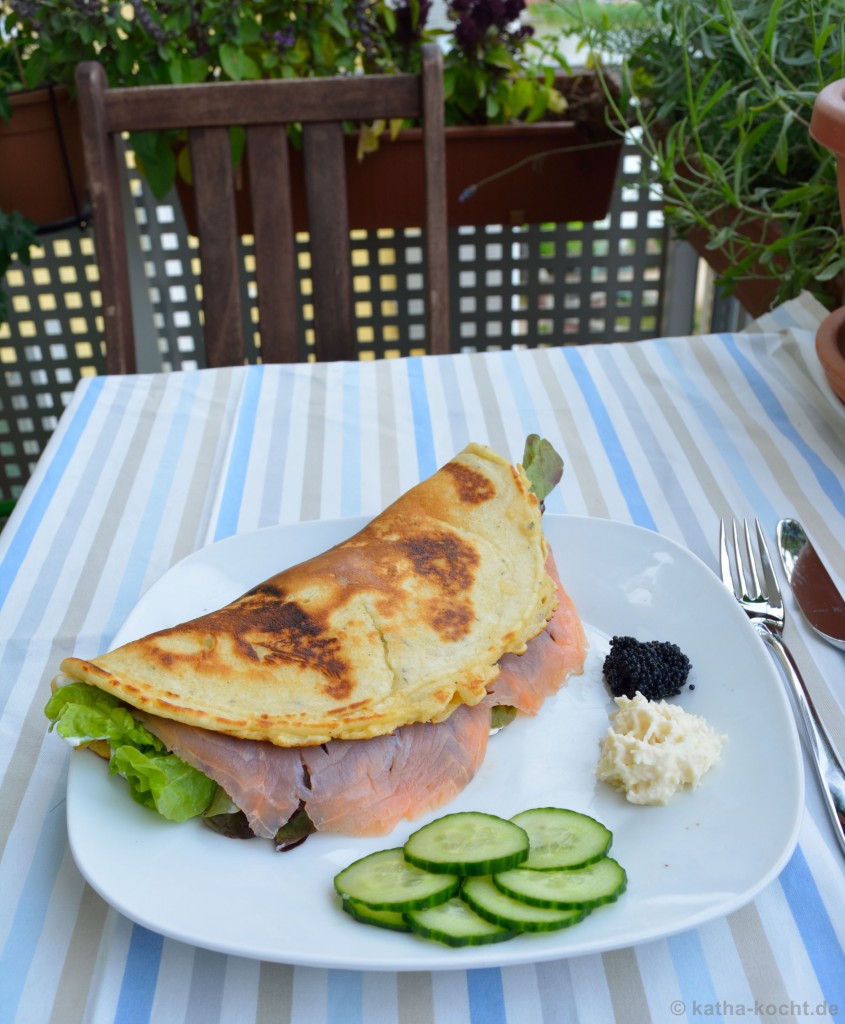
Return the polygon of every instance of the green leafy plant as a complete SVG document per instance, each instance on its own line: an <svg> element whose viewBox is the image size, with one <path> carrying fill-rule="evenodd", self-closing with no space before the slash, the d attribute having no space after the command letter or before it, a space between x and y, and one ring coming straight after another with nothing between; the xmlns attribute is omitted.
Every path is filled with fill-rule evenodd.
<svg viewBox="0 0 845 1024"><path fill-rule="evenodd" d="M77 63L95 59L103 63L111 86L153 85L353 73L363 52L362 5L342 0L311 0L306 4L284 0L87 0L9 0L4 4L6 45L19 72L19 86L34 87L46 81L74 88ZM134 135L132 141L142 169L155 193L162 196L174 182L177 155L171 137L161 132Z"/></svg>
<svg viewBox="0 0 845 1024"><path fill-rule="evenodd" d="M729 264L716 278L724 291L731 293L741 282L755 279L772 281L774 301L782 301L808 288L828 305L840 303L845 250L839 210L834 157L810 138L808 130L815 95L826 85L845 76L845 0L639 0L624 17L567 3L561 10L572 30L582 38L599 68L616 68L622 82L622 99L613 113L641 149L647 182L662 188L668 220L682 237L697 229L705 233L708 250L724 252Z"/></svg>
<svg viewBox="0 0 845 1024"><path fill-rule="evenodd" d="M537 38L531 28L518 20L525 7L524 0L451 0L448 9L454 25L452 43L447 47L444 62L444 82L447 123L504 123L518 119L537 121L548 113L559 114L566 109L565 99L555 85L555 72L567 66L554 37Z"/></svg>
<svg viewBox="0 0 845 1024"><path fill-rule="evenodd" d="M72 87L78 62L95 58L104 65L111 86L119 86L351 74L360 71L382 73L418 70L422 43L438 38L445 46L446 123L505 123L516 119L531 120L563 112L567 103L555 85L555 72L568 66L551 39L535 39L530 27L520 23L526 0L449 0L450 31L427 28L432 0L128 0L5 0L5 57L0 57L0 111L6 101L3 87L17 77L18 84L31 87L47 81ZM172 184L178 167L172 138L159 132L132 137L142 170L157 195L163 195ZM237 155L239 140L235 132L232 143Z"/></svg>
<svg viewBox="0 0 845 1024"><path fill-rule="evenodd" d="M36 226L16 211L7 214L0 209L0 281L4 276L17 255L25 263L30 263L30 249L37 241ZM0 324L8 317L8 300L4 291L0 288Z"/></svg>

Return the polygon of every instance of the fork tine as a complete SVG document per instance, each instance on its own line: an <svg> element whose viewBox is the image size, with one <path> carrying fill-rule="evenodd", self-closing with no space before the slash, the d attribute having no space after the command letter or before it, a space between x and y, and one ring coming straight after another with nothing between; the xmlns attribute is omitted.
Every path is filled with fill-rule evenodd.
<svg viewBox="0 0 845 1024"><path fill-rule="evenodd" d="M757 537L763 573L767 590L766 597L769 604L779 610L782 608L782 597L780 587L773 567L763 531L758 519L755 519Z"/></svg>
<svg viewBox="0 0 845 1024"><path fill-rule="evenodd" d="M753 597L759 597L762 593L756 566L756 556L752 543L747 519L743 519L743 525L744 537L746 549L748 556L749 567L753 590L746 593Z"/></svg>
<svg viewBox="0 0 845 1024"><path fill-rule="evenodd" d="M719 530L719 556L721 577L724 585L733 591L734 585L727 545L725 526L724 520L721 518Z"/></svg>
<svg viewBox="0 0 845 1024"><path fill-rule="evenodd" d="M739 589L738 597L749 596L749 590L744 569L736 522L735 518L732 522L732 537L734 558L736 566L737 578Z"/></svg>

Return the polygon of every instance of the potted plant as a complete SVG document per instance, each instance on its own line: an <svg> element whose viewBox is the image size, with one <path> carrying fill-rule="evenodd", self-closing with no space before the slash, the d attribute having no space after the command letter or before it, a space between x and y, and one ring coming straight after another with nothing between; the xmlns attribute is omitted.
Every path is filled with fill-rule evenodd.
<svg viewBox="0 0 845 1024"><path fill-rule="evenodd" d="M525 0L448 0L449 30L426 30L430 0L400 4L395 13L402 11L415 30L388 34L387 39L406 47L395 63L404 68L415 69L421 41L437 37L444 42L444 75L447 164L448 213L450 224L519 223L545 221L596 220L606 215L615 182L622 140L609 124L603 86L594 72L574 71L560 51L558 33L539 34L519 20L526 8ZM406 143L414 140L413 130L398 137Z"/></svg>
<svg viewBox="0 0 845 1024"><path fill-rule="evenodd" d="M333 19L317 16L318 4L292 6L283 27L260 33L257 41L249 18L229 38L241 41L242 64L227 68L221 57L219 77L247 78L265 75L417 72L422 43L436 39L443 43L447 168L448 217L451 225L597 219L607 214L621 150L621 140L607 125L605 96L595 73L573 74L550 38L535 38L531 29L520 22L526 0L449 0L450 30L426 27L432 0L333 0L321 6L334 12ZM422 191L421 130L409 125L355 125L347 143L347 157L350 224L352 228L414 227L419 215L418 205L405 199ZM187 147L159 135L143 140L142 165L147 170L153 161L166 168L168 151L177 153L173 174L190 230L195 231ZM291 159L295 228L306 229L304 187L296 148ZM251 228L246 173L236 173L240 231ZM234 135L233 155L237 165L243 138ZM160 195L170 180L170 169L154 187ZM401 193L391 186L398 180L412 184ZM330 48L321 34L328 29L333 34ZM329 51L332 58L324 62L313 58Z"/></svg>
<svg viewBox="0 0 845 1024"><path fill-rule="evenodd" d="M845 75L844 0L822 4L812 0L640 0L624 22L575 5L568 9L571 28L585 41L598 65L617 68L622 82L623 103L615 110L622 130L635 139L642 151L647 183L662 188L668 222L713 264L721 290L735 294L753 316L807 288L830 307L841 303L845 248L840 222L835 161L831 153L815 142L808 131L815 96L829 83Z"/></svg>
<svg viewBox="0 0 845 1024"><path fill-rule="evenodd" d="M7 26L28 77L70 83L77 62L91 58L104 64L110 86L123 86L316 75L416 71L422 42L440 38L446 48L444 81L448 130L447 160L457 178L449 182L453 223L481 223L496 219L533 218L528 201L537 205L546 193L541 219L593 219L607 211L622 142L607 126L604 95L594 74L572 74L550 39L537 39L520 20L526 0L449 0L450 29L426 27L432 0L210 0L176 3L166 0L76 0L9 0ZM350 203L353 226L377 226L368 221L377 166L389 153L394 163L414 136L399 133L400 125L353 126L350 189L360 180L371 199ZM131 139L140 168L156 195L163 196L174 183L191 183L187 149L170 133L140 133ZM463 135L470 128L472 137L506 135L510 125L523 129L500 162L472 165ZM552 176L553 187L536 187L536 169L542 165ZM233 160L238 166L243 145L242 132L232 131ZM559 178L571 166L579 176L569 189ZM385 217L384 203L394 190L377 188L378 205ZM547 135L549 118L556 119L552 136Z"/></svg>

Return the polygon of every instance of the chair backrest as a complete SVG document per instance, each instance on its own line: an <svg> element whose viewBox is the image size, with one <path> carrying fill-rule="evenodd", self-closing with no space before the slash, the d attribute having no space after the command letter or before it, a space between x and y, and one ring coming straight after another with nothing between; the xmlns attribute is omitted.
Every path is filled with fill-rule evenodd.
<svg viewBox="0 0 845 1024"><path fill-rule="evenodd" d="M243 318L241 310L239 253L229 127L244 127L254 229L261 356L266 363L299 360L297 320L298 303L287 125L301 123L312 280L316 358L320 360L357 358L344 160L343 122L410 117L423 123L425 178L424 245L429 352L449 351L448 267L442 57L436 45L423 46L421 75L394 74L109 89L103 67L94 61L79 64L77 81L102 297L107 371L114 374L136 371L129 275L121 197L121 132L188 129L200 248L205 350L208 366L234 365L244 362Z"/></svg>

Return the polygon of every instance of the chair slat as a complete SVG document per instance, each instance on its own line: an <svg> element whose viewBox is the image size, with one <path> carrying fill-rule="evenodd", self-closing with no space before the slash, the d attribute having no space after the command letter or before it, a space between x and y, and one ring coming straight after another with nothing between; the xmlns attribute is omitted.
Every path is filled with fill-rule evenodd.
<svg viewBox="0 0 845 1024"><path fill-rule="evenodd" d="M356 355L356 341L353 316L351 261L344 165L345 161L342 125L318 123L303 125L303 147L311 255L316 352L318 360L354 359Z"/></svg>
<svg viewBox="0 0 845 1024"><path fill-rule="evenodd" d="M205 345L208 365L215 367L241 364L244 360L244 342L241 306L238 237L236 228L230 142L228 128L193 128L189 133L190 154L195 193L200 246Z"/></svg>
<svg viewBox="0 0 845 1024"><path fill-rule="evenodd" d="M422 83L424 159L425 177L425 243L428 308L428 351L433 354L449 353L450 348L448 250L446 177L446 159L444 129L444 111L441 92L442 67L439 53L424 46L422 57Z"/></svg>
<svg viewBox="0 0 845 1024"><path fill-rule="evenodd" d="M298 341L298 303L295 241L291 195L289 148L286 128L282 125L263 125L247 128L247 151L255 240L256 272L262 361L267 362L294 362L299 360Z"/></svg>
<svg viewBox="0 0 845 1024"><path fill-rule="evenodd" d="M402 74L376 76L344 76L339 83L338 78L291 79L249 82L224 82L184 85L119 88L107 91L107 130L115 132L182 128L186 122L186 110L191 125L200 126L261 124L269 121L286 123L373 119L375 109L384 117L418 118L422 112L418 76Z"/></svg>
<svg viewBox="0 0 845 1024"><path fill-rule="evenodd" d="M100 212L94 218L95 243L98 256L99 279L106 344L106 371L111 374L135 373L137 367L130 297L131 292L121 198L121 178L118 156L120 138L108 134L105 128L105 97L108 83L102 65L90 63L82 66L78 79L79 100L84 107L81 123L86 159L89 194L94 208Z"/></svg>

